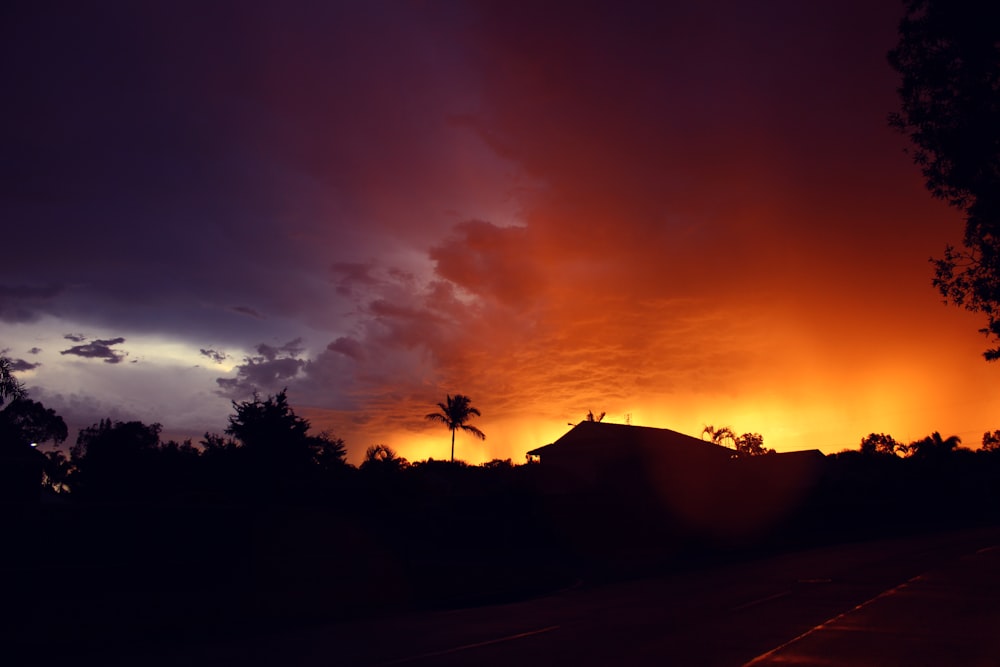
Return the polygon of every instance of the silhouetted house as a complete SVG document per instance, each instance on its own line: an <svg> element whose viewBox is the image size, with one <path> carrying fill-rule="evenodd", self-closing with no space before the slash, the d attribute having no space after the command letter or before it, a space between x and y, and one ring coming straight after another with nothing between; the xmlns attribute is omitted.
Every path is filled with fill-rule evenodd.
<svg viewBox="0 0 1000 667"><path fill-rule="evenodd" d="M817 450L737 458L734 450L667 429L583 421L553 443L527 452L529 460L538 461L544 474L541 478L549 491L570 493L597 491L656 505L676 519L712 533L730 536L758 531L795 511L813 487L821 474L824 455Z"/></svg>
<svg viewBox="0 0 1000 667"><path fill-rule="evenodd" d="M667 465L672 468L688 470L711 468L727 463L733 455L733 450L667 429L585 421L578 424L555 442L527 452L529 459L541 462L546 469L560 472L576 484L588 485L604 483L637 474L646 475L650 469Z"/></svg>

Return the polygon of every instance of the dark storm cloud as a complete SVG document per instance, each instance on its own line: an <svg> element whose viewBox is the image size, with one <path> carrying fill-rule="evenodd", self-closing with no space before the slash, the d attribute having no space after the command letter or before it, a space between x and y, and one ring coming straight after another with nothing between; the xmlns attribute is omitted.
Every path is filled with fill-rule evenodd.
<svg viewBox="0 0 1000 667"><path fill-rule="evenodd" d="M10 369L15 372L29 371L41 365L42 364L28 362L22 359L9 357L10 348L0 349L0 357L5 357L8 361L10 365Z"/></svg>
<svg viewBox="0 0 1000 667"><path fill-rule="evenodd" d="M316 310L315 303L337 304L324 277L331 263L376 253L384 236L425 241L428 228L449 224L442 211L485 199L478 184L462 181L478 168L449 144L456 134L444 117L475 103L462 77L468 74L447 33L469 12L460 8L424 8L406 3L297 3L288 6L223 2L212 7L111 1L96 9L65 1L53 13L26 2L5 16L7 39L0 41L0 76L8 85L0 138L7 158L0 165L0 207L9 246L25 249L0 268L0 281L44 269L79 292L60 314L105 326L197 339L199 334L244 345L274 335L273 322L292 319L336 330L336 316ZM0 301L0 318L23 320L33 312ZM250 327L225 313L245 315L268 323ZM463 202L430 193L460 189ZM61 240L43 250L34 240L43 236Z"/></svg>
<svg viewBox="0 0 1000 667"><path fill-rule="evenodd" d="M37 347L33 347L27 351L31 354L36 355L42 352L42 349Z"/></svg>
<svg viewBox="0 0 1000 667"><path fill-rule="evenodd" d="M367 355L364 344L355 339L347 337L339 337L327 346L328 350L342 354L357 361L364 361Z"/></svg>
<svg viewBox="0 0 1000 667"><path fill-rule="evenodd" d="M9 348L0 349L0 356L6 357L9 362L11 371L20 372L33 370L41 365L40 363L32 363L19 358L12 358L7 356L10 350Z"/></svg>
<svg viewBox="0 0 1000 667"><path fill-rule="evenodd" d="M68 333L63 335L63 339L75 342L81 342L85 341L87 337L85 335L81 334Z"/></svg>
<svg viewBox="0 0 1000 667"><path fill-rule="evenodd" d="M199 350L200 354L207 357L215 363L220 364L230 356L224 352L213 349L200 348Z"/></svg>
<svg viewBox="0 0 1000 667"><path fill-rule="evenodd" d="M101 339L95 340L89 343L75 346L60 352L61 355L71 355L86 358L90 358L103 359L105 363L116 364L124 360L128 353L123 351L112 349L112 346L124 343L125 339L121 337L103 340Z"/></svg>
<svg viewBox="0 0 1000 667"><path fill-rule="evenodd" d="M260 343L256 349L261 358L267 361L274 361L280 356L297 357L301 355L305 348L302 344L302 338L297 338L280 346L274 346L264 343Z"/></svg>
<svg viewBox="0 0 1000 667"><path fill-rule="evenodd" d="M10 360L11 364L11 370L18 372L33 370L41 365L40 363L34 363L21 359L17 358Z"/></svg>
<svg viewBox="0 0 1000 667"><path fill-rule="evenodd" d="M258 355L244 358L244 362L235 368L236 377L228 378L217 378L216 382L221 395L233 398L243 397L257 391L277 391L297 377L308 362L300 357L304 350L301 339L297 338L278 347L265 343L258 344L256 348Z"/></svg>
<svg viewBox="0 0 1000 667"><path fill-rule="evenodd" d="M0 321L15 323L33 322L43 314L52 310L54 301L63 291L61 287L54 285L35 286L19 285L0 285Z"/></svg>
<svg viewBox="0 0 1000 667"><path fill-rule="evenodd" d="M370 263L352 262L336 262L330 268L335 280L337 292L343 296L350 297L355 293L355 287L370 288L379 284L380 280L372 274L374 266Z"/></svg>

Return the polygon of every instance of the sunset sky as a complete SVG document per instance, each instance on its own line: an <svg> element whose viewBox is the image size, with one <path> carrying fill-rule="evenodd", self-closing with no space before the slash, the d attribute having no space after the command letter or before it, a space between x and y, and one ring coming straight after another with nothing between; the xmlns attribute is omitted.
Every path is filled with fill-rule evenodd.
<svg viewBox="0 0 1000 667"><path fill-rule="evenodd" d="M766 445L780 450L854 448L869 432L886 432L905 442L939 431L977 447L984 431L1000 428L999 367L984 362L980 318L940 302L927 259L961 238L961 217L930 197L886 116L896 108L896 76L886 62L903 6L896 0L721 2L411 2L17 2L0 11L0 67L4 83L0 199L5 253L0 269L0 349L16 363L32 397L57 410L75 430L105 417L159 422L176 439L223 431L233 401L286 389L297 412L346 441L353 463L373 444L385 442L412 460L449 456L448 430L422 418L451 392L470 395L485 442L458 434L455 455L470 462L512 457L554 440L593 409L611 421L669 428L697 436L707 424L763 433Z"/></svg>

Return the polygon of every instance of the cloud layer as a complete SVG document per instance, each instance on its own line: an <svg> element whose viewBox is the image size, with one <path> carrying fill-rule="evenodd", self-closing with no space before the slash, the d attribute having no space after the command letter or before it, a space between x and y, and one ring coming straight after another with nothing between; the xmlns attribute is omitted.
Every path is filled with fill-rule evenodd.
<svg viewBox="0 0 1000 667"><path fill-rule="evenodd" d="M317 425L343 435L354 452L384 441L411 458L435 454L439 434L420 418L447 393L467 393L482 411L486 443L468 443L467 457L514 456L552 439L589 410L697 434L707 422L763 432L772 447L851 447L870 430L893 431L899 440L952 429L974 439L998 408L982 371L974 320L937 304L925 260L959 232L953 215L929 200L884 116L893 109L895 81L885 61L900 9L896 3L847 2L818 6L775 0L761 4L589 3L297 3L293 6L105 3L96 9L68 2L54 15L26 5L12 12L0 64L11 91L0 136L11 157L0 165L1 200L9 254L0 268L0 341L17 358L33 353L24 378L59 408L90 421L122 410L193 433L223 429L230 400L284 388ZM154 368L187 383L147 381ZM943 386L956 400L937 401Z"/></svg>

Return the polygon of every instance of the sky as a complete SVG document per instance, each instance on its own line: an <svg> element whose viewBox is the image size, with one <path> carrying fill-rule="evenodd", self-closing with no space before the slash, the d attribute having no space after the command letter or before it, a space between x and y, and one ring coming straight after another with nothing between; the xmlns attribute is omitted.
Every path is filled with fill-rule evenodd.
<svg viewBox="0 0 1000 667"><path fill-rule="evenodd" d="M903 8L896 0L658 2L117 2L15 2L0 10L0 71L4 85L0 205L5 253L0 268L0 346L31 394L77 429L105 418L162 423L165 436L197 439L224 430L234 402L286 390L295 412L344 441L355 464L372 444L387 444L412 461L449 456L450 433L424 417L451 393L471 396L485 441L458 433L455 456L474 463L501 457L523 462L526 451L553 441L592 410L609 421L667 428L697 436L707 424L760 434L776 450L854 448L870 432L885 432L906 443L938 430L977 447L984 431L1000 428L997 366L984 362L980 318L940 301L928 259L962 238L961 216L928 195L905 142L885 121L896 106L897 77L886 62Z"/></svg>

